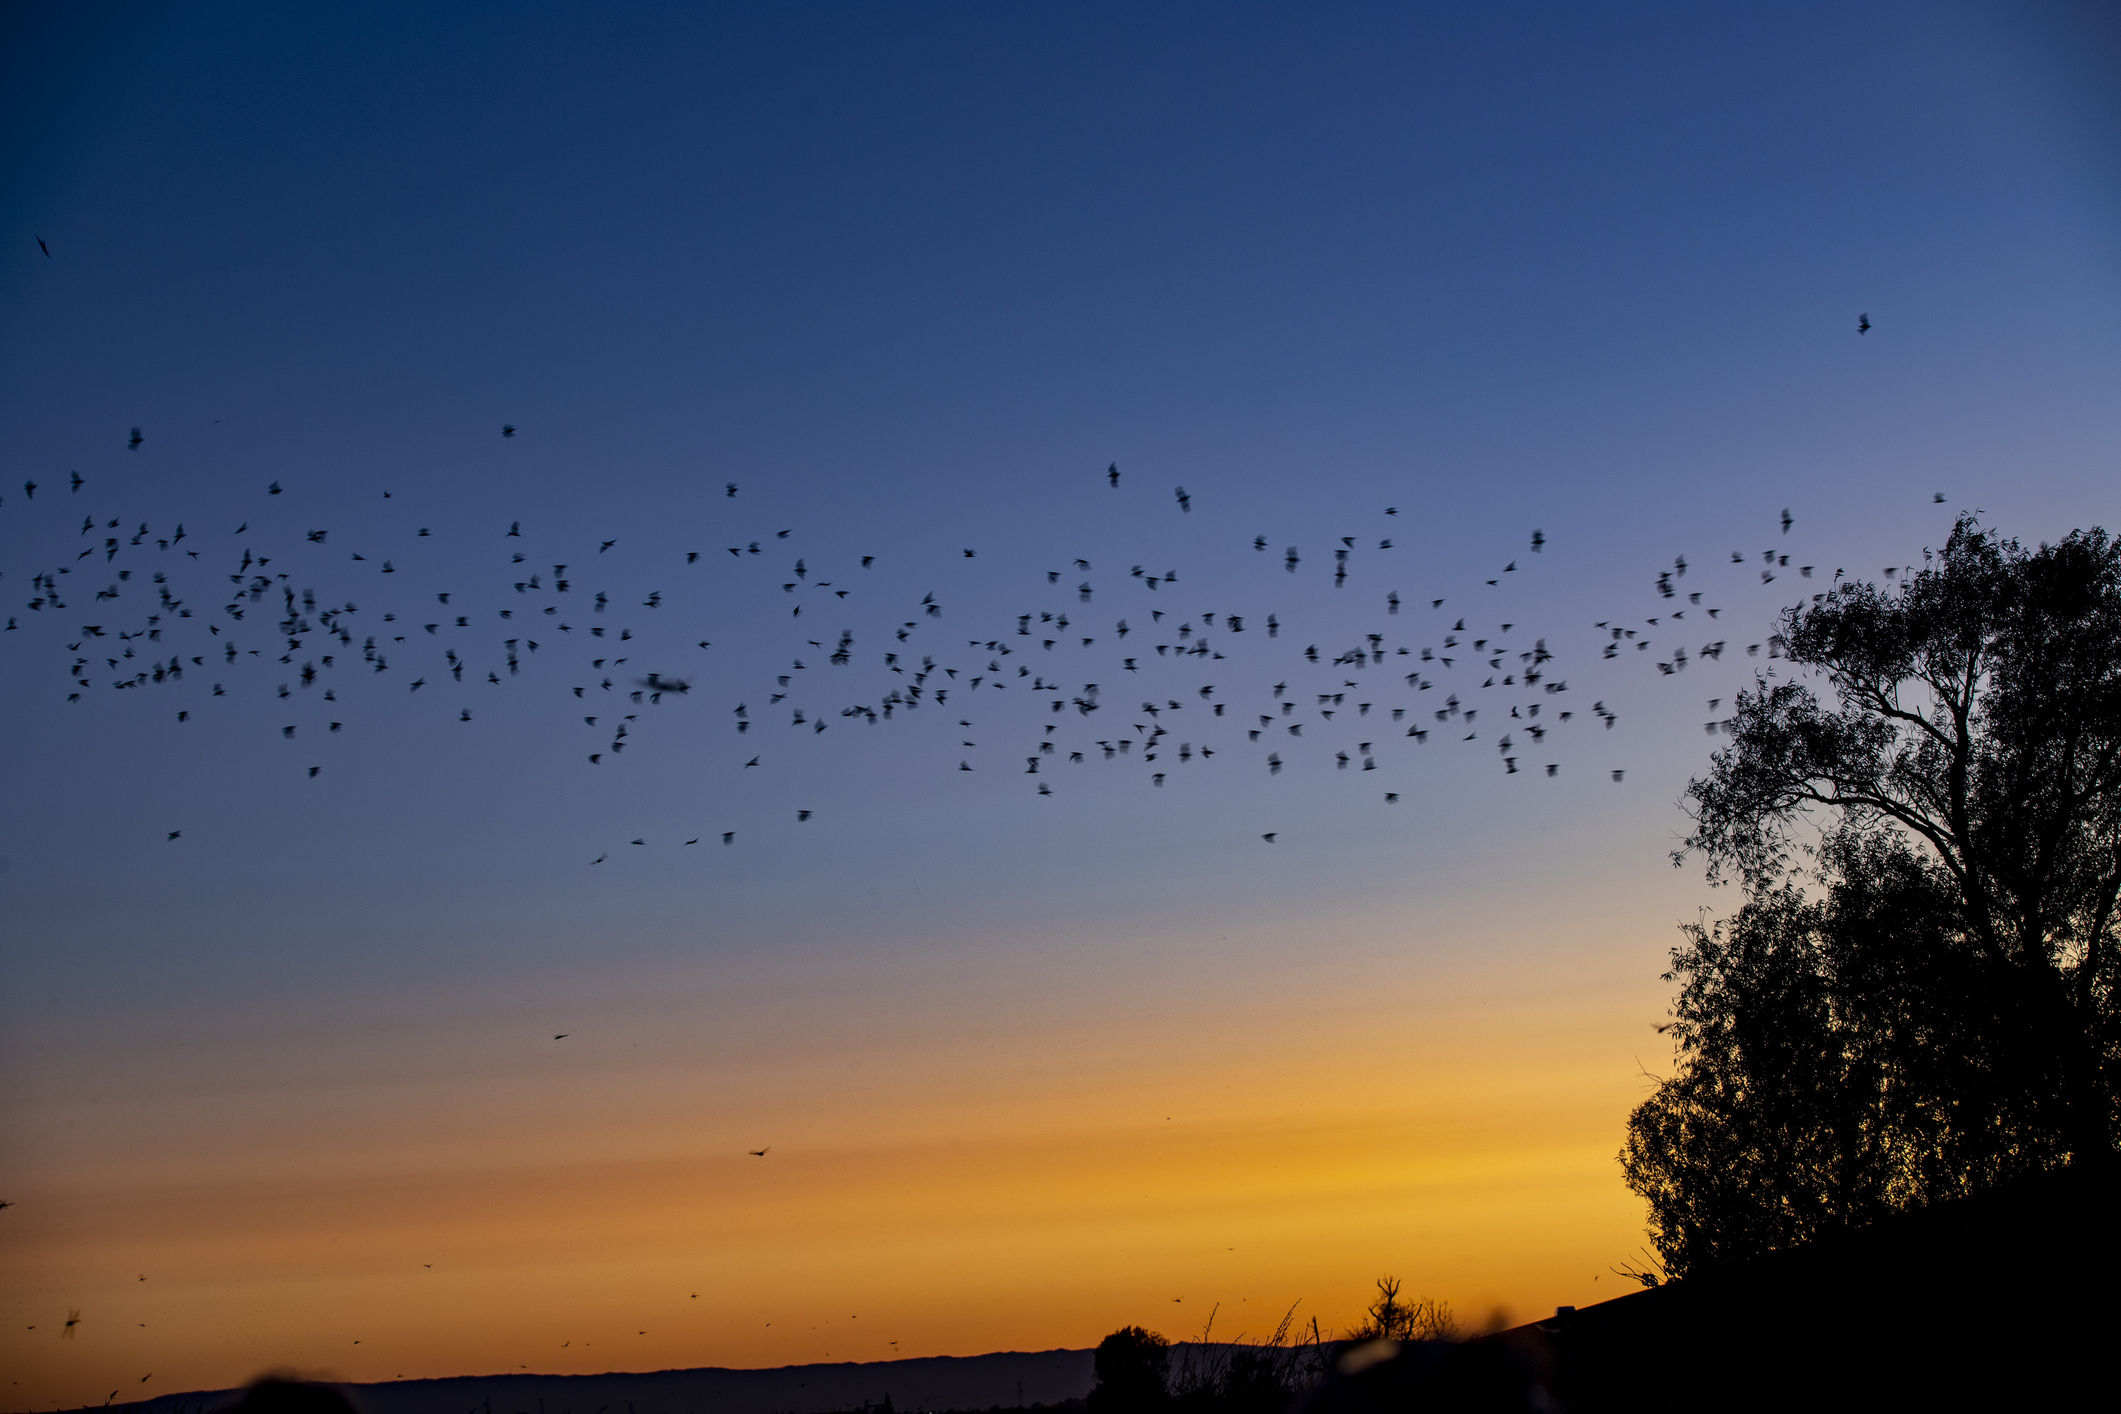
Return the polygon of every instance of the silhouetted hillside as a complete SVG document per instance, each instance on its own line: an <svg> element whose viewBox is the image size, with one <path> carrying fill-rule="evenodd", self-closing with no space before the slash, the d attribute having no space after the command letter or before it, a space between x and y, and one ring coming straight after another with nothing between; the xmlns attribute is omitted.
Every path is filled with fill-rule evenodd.
<svg viewBox="0 0 2121 1414"><path fill-rule="evenodd" d="M2118 1308L2113 1277L2120 1252L2114 1198L2121 1175L2111 1167L2079 1165L1974 1197L1900 1215L1856 1231L1580 1309L1493 1339L1542 1339L1552 1347L1556 1390L1572 1414L1632 1411L2112 1407L2111 1353Z"/></svg>
<svg viewBox="0 0 2121 1414"><path fill-rule="evenodd" d="M869 1363L844 1362L759 1369L709 1368L574 1376L515 1374L352 1384L341 1387L362 1414L832 1414L890 1402L897 1414L1051 1406L1082 1398L1094 1382L1091 1350L994 1353L970 1357L933 1357ZM233 1402L240 1390L180 1393L136 1404L111 1406L112 1414L208 1414Z"/></svg>

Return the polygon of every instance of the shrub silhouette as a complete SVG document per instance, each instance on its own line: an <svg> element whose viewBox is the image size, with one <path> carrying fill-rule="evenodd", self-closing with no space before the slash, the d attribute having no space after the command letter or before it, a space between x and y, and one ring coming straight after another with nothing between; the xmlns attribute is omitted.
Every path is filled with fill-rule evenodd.
<svg viewBox="0 0 2121 1414"><path fill-rule="evenodd" d="M1285 1414L1347 1383L1334 1375L1339 1357L1353 1347L1385 1340L1409 1348L1407 1357L1427 1370L1459 1336L1459 1326L1447 1304L1431 1298L1402 1299L1399 1279L1385 1275L1361 1322L1336 1340L1325 1337L1314 1319L1306 1330L1296 1327L1293 1305L1264 1339L1244 1335L1218 1341L1214 1328L1219 1308L1211 1312L1198 1337L1175 1348L1163 1336L1133 1325L1107 1336L1094 1353L1097 1383L1087 1399L1085 1414ZM1362 1367L1394 1358L1392 1346L1381 1347Z"/></svg>
<svg viewBox="0 0 2121 1414"><path fill-rule="evenodd" d="M1366 1310L1364 1321L1346 1333L1344 1340L1358 1343L1379 1340L1389 1340L1403 1343L1456 1340L1461 1331L1448 1303L1425 1297L1401 1301L1401 1281L1389 1275L1378 1278L1378 1295Z"/></svg>
<svg viewBox="0 0 2121 1414"><path fill-rule="evenodd" d="M1086 1414L1159 1414L1172 1404L1166 1378L1171 1354L1167 1338L1138 1326L1127 1326L1105 1337L1096 1349L1094 1360L1096 1383L1086 1400Z"/></svg>
<svg viewBox="0 0 2121 1414"><path fill-rule="evenodd" d="M1318 1383L1326 1367L1328 1353L1313 1322L1307 1339L1300 1335L1293 1339L1294 1306L1284 1313L1275 1329L1262 1341L1240 1334L1225 1343L1216 1341L1213 1330L1219 1306L1211 1312L1197 1340L1181 1348L1179 1366L1168 1382L1175 1414L1281 1414Z"/></svg>

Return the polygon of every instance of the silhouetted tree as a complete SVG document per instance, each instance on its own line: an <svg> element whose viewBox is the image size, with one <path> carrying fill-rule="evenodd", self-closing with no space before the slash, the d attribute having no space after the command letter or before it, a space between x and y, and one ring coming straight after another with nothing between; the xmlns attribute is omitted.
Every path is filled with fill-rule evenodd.
<svg viewBox="0 0 2121 1414"><path fill-rule="evenodd" d="M1390 1275L1377 1279L1378 1295L1365 1310L1365 1319L1341 1338L1352 1343L1383 1339L1401 1342L1452 1340L1459 1334L1459 1326L1447 1303L1426 1297L1407 1300L1401 1299L1402 1282Z"/></svg>
<svg viewBox="0 0 2121 1414"><path fill-rule="evenodd" d="M2030 552L1962 517L1940 555L1894 589L1843 583L1786 612L1773 646L1792 667L1831 690L1770 675L1738 699L1729 745L1687 792L1695 828L1673 859L1703 854L1713 881L1738 880L1748 899L1730 920L1692 927L1673 961L1678 1069L1632 1116L1622 1159L1630 1185L1649 1201L1652 1236L1672 1276L2082 1157L2111 1154L2117 1130L2121 1026L2117 1026L2115 910L2121 887L2121 550L2098 528Z"/></svg>
<svg viewBox="0 0 2121 1414"><path fill-rule="evenodd" d="M1166 1380L1170 1356L1167 1338L1138 1326L1127 1326L1103 1338L1094 1354L1095 1385L1087 1398L1087 1414L1159 1414L1171 1404Z"/></svg>

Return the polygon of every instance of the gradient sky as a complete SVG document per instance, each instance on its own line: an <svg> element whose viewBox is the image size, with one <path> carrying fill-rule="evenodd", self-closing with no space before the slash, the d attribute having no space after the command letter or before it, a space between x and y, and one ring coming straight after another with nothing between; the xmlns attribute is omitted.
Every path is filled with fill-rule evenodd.
<svg viewBox="0 0 2121 1414"><path fill-rule="evenodd" d="M0 18L0 588L5 595L0 911L0 1359L16 1409L233 1384L270 1365L358 1378L864 1359L1090 1344L1120 1324L1259 1333L1292 1301L1331 1330L1387 1271L1475 1322L1616 1296L1643 1222L1614 1162L1626 1113L1669 1062L1660 971L1678 924L1731 901L1667 859L1721 715L1807 564L1875 577L1937 545L1962 509L2029 541L2115 521L2121 342L2121 30L2102 7L1920 6L22 6ZM1456 619L1515 653L1547 643L1551 737L1502 764L1509 696L1465 660L1414 688L1395 654L1326 722L1315 699L1346 679L1301 648L1437 647ZM273 595L235 624L221 594L247 552L385 642L387 674L345 658L310 689L270 655ZM133 691L70 679L83 624L142 627L162 571L190 607L153 652L245 655ZM1133 732L1135 698L1187 702L1159 720L1214 758L1025 763L1049 722L1069 749ZM837 713L891 689L885 651L1008 679L872 726ZM632 670L689 677L690 694L622 708L589 665L625 627ZM505 641L552 604L574 620L496 687ZM1106 695L1098 716L1050 715L1017 666ZM1212 634L1219 660L1152 658L1161 611ZM990 656L1027 611L1075 618L1058 647ZM1677 637L1654 581L1683 554L1703 602ZM1284 681L1309 735L1246 741ZM1666 675L1654 663L1715 638L1731 649ZM572 598L511 588L564 562ZM61 566L67 609L29 609ZM807 646L856 635L846 668ZM1484 717L1433 723L1447 693Z"/></svg>

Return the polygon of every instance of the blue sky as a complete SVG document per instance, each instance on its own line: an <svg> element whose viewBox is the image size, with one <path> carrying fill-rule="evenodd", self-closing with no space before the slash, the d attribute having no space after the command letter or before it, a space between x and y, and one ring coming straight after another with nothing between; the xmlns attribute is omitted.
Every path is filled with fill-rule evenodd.
<svg viewBox="0 0 2121 1414"><path fill-rule="evenodd" d="M283 1360L368 1378L526 1365L541 1322L602 1320L661 1276L593 1277L650 1239L615 1230L570 1248L501 1196L455 1300L495 1312L453 1335L353 1344L332 1313L424 1309L390 1284L396 1232L450 1229L446 1174L507 1194L585 1153L740 1155L779 1125L776 1158L851 1174L903 1132L1014 1154L963 1190L992 1230L907 1208L842 1227L859 1202L817 1175L730 1229L686 1238L701 1262L756 1252L708 1329L588 1368L884 1356L768 1329L746 1302L800 1302L808 1253L902 1298L906 1354L1093 1341L1174 1281L1203 1300L1358 1302L1375 1266L1470 1308L1598 1299L1640 1226L1610 1157L1653 1052L1672 926L1722 901L1666 860L1719 709L1769 661L1744 657L1812 567L1876 577L1938 543L1962 509L2030 540L2113 519L2121 137L2113 19L2093 7L820 7L42 7L10 13L0 239L0 587L8 590L5 930L9 1284L26 1400L98 1400L119 1368L208 1386ZM162 572L195 612L153 650L245 659L127 692L80 643L81 601L140 618ZM276 660L263 606L229 618L219 588L247 552L353 625L341 666L277 696L328 639ZM251 1344L114 1318L61 1347L40 1312L114 1309L152 1252L174 1314L212 1296L257 1302ZM1404 672L1458 623L1516 656L1543 639L1567 698ZM1059 1134L1116 1157L1078 1179L1163 1205L1066 1217L1030 1174ZM872 726L838 712L903 686L883 653L994 681ZM1146 1241L1214 1213L1273 1253L1238 1277ZM1224 1136L1160 1168L1113 1138L1168 1098ZM909 1285L909 1252L1008 1250L1026 1285L991 1303L949 1262ZM591 660L624 657L693 691L620 711ZM1094 744L1153 721L1214 758L1105 761ZM669 1217L692 1199L586 1169L569 1190ZM1702 600L1680 633L1654 582L1683 555ZM532 1269L582 1296L550 1312L500 1298ZM339 1224L370 1265L320 1266L299 1237ZM1052 715L1018 665L1105 703ZM195 1209L155 1217L147 1172L179 1173ZM1342 676L1329 661L1373 632L1393 660ZM1014 634L1024 612L1072 616L1052 650ZM304 1175L340 1175L354 1216L327 1217ZM1486 693L1481 722L1434 724L1433 700ZM570 626L493 671L548 605ZM879 1189L921 1194L944 1180L908 1158ZM1162 611L1223 658L1149 658L1178 642ZM203 1231L245 1257L228 1271L183 1244ZM1217 1188L1247 1161L1289 1187ZM121 554L77 560L84 516ZM64 565L69 608L26 608ZM392 666L350 671L377 634ZM1344 1136L1301 1159L1307 1123Z"/></svg>

